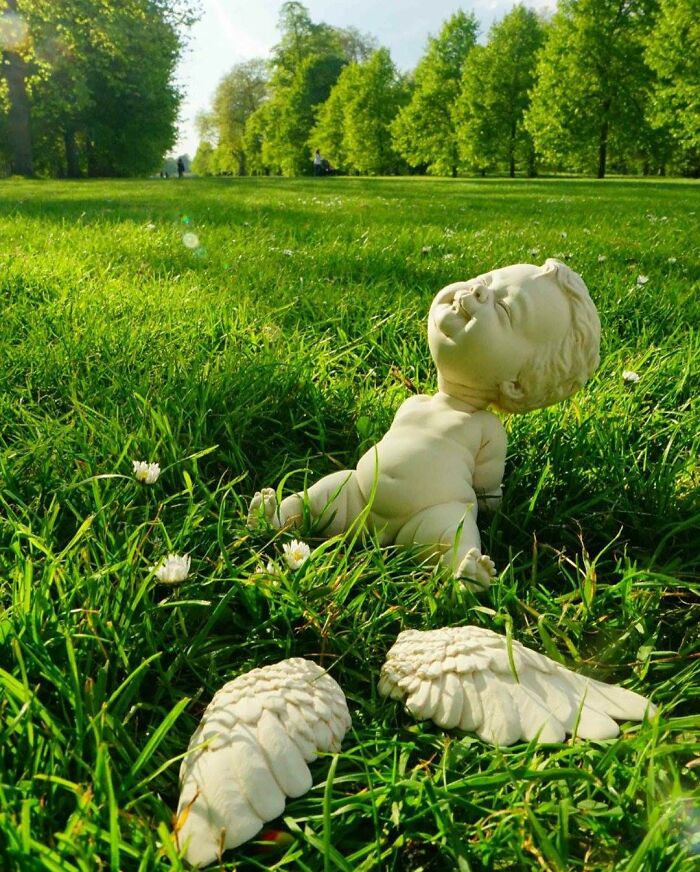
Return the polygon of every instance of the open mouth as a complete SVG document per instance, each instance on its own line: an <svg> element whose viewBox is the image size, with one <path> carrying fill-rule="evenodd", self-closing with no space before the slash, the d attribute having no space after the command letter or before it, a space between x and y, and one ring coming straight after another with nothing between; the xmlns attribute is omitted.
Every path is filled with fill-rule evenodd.
<svg viewBox="0 0 700 872"><path fill-rule="evenodd" d="M435 321L438 328L443 335L454 341L456 336L464 331L466 324L473 320L469 313L460 307L455 305L446 305L440 313L436 313Z"/></svg>
<svg viewBox="0 0 700 872"><path fill-rule="evenodd" d="M472 320L472 316L465 306L463 305L461 300L454 300L451 306L451 310L456 314L458 314L464 318L467 322Z"/></svg>

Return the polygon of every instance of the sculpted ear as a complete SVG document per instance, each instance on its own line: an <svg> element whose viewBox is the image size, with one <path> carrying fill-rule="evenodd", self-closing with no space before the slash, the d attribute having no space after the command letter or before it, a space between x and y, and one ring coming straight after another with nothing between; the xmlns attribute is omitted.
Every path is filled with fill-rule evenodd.
<svg viewBox="0 0 700 872"><path fill-rule="evenodd" d="M515 380L510 381L504 381L500 383L500 391L502 396L513 403L518 403L522 401L524 396L524 390L519 381Z"/></svg>

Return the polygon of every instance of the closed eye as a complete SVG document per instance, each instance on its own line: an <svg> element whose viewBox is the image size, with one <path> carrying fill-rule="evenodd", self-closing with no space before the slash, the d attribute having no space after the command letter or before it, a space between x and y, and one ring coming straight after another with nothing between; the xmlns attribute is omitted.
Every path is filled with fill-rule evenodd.
<svg viewBox="0 0 700 872"><path fill-rule="evenodd" d="M497 305L501 307L505 312L507 316L509 321L511 321L511 311L508 305L502 300L497 300Z"/></svg>

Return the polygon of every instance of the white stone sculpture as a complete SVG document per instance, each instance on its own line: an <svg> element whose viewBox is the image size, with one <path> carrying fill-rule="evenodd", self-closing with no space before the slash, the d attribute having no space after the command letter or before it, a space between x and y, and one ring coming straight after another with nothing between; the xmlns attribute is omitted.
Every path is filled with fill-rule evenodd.
<svg viewBox="0 0 700 872"><path fill-rule="evenodd" d="M283 814L286 797L300 797L312 787L312 777L307 764L315 760L319 752L338 751L351 721L344 695L337 683L317 664L302 658L291 658L272 665L255 669L229 682L215 694L191 740L180 770L181 793L178 806L176 832L179 845L185 849L185 859L193 865L203 866L216 861L226 849L233 848L254 837L266 822Z"/></svg>
<svg viewBox="0 0 700 872"><path fill-rule="evenodd" d="M618 736L619 728L615 720L640 720L655 713L655 705L637 693L576 674L547 657L489 630L473 626L466 626L426 631L411 630L400 633L381 670L379 690L382 695L404 701L407 710L419 720L431 719L441 728L474 731L483 741L499 745L508 745L520 741L562 742L567 734L589 739L606 739Z"/></svg>
<svg viewBox="0 0 700 872"><path fill-rule="evenodd" d="M599 362L600 325L596 309L581 277L559 261L549 258L542 267L519 263L444 287L433 300L428 319L428 343L438 371L438 391L434 396L416 395L403 402L384 438L362 456L354 470L337 471L277 504L275 492L269 487L254 495L247 520L252 528L264 519L278 529L296 526L302 519L305 500L311 517L327 536L340 534L359 522L376 532L382 544L417 545L427 560L443 560L459 578L472 579L472 589L486 589L496 571L490 558L482 553L477 522L477 502L496 507L500 500L506 452L506 435L500 420L486 408L492 405L509 412L522 412L551 405L572 395L587 381Z"/></svg>

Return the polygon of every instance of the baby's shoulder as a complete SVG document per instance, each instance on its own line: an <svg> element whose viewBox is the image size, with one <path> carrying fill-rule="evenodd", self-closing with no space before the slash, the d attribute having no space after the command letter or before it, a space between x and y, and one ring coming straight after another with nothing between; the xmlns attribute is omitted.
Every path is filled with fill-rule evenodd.
<svg viewBox="0 0 700 872"><path fill-rule="evenodd" d="M397 411L397 414L400 414L413 411L425 410L429 408L431 404L431 398L429 395L421 394L417 394L411 396L402 402Z"/></svg>
<svg viewBox="0 0 700 872"><path fill-rule="evenodd" d="M488 409L480 409L472 413L472 418L487 426L496 426L501 427L503 426L499 417L493 412Z"/></svg>
<svg viewBox="0 0 700 872"><path fill-rule="evenodd" d="M505 429L499 417L489 410L477 410L471 416L472 426L480 429L486 438L491 438L501 436L505 437Z"/></svg>

